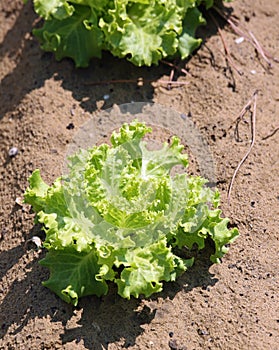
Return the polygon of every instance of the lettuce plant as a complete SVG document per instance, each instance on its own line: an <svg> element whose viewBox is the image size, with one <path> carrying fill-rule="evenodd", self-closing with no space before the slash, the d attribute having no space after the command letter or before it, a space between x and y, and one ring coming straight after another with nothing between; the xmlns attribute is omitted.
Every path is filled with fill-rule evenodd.
<svg viewBox="0 0 279 350"><path fill-rule="evenodd" d="M206 187L206 180L197 176L189 176L185 171L181 173L173 171L176 165L187 167L187 155L183 153L183 147L177 137L173 137L169 144L165 142L160 150L149 150L143 137L153 129L136 120L129 124L124 124L118 132L112 132L111 145L105 144L81 151L70 157L68 174L56 180L52 186L48 186L42 179L39 170L35 170L29 179L30 186L25 193L25 202L31 204L36 214L36 221L43 224L46 235L44 246L48 251L41 264L49 268L51 276L44 284L65 301L77 305L79 297L93 294L100 296L108 292L108 280L117 285L119 294L124 298L137 297L141 294L147 297L162 290L162 281L173 281L194 263L194 257L184 257L181 250L186 248L191 250L194 245L199 249L203 249L207 238L214 242L215 250L210 259L214 262L220 262L220 258L228 251L227 244L232 242L238 235L237 228L227 229L229 219L220 217L219 200L219 193Z"/></svg>
<svg viewBox="0 0 279 350"><path fill-rule="evenodd" d="M195 39L196 28L206 22L197 6L203 5L207 9L213 6L215 0L51 0L33 0L35 11L45 20L42 28L33 30L44 50L54 52L57 59L60 60L65 57L73 58L77 67L83 67L88 66L90 58L95 57L100 58L103 50L110 51L113 55L121 58L126 57L134 64L138 66L156 64L163 58L179 55L183 58L187 57L201 44L201 39Z"/></svg>

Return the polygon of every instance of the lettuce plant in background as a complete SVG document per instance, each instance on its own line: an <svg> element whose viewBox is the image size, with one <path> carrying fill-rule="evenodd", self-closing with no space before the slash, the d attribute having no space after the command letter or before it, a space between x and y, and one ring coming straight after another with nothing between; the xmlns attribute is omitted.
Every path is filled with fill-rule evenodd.
<svg viewBox="0 0 279 350"><path fill-rule="evenodd" d="M174 137L159 150L149 150L143 137L153 130L137 120L129 124L124 124L118 132L112 132L111 145L103 144L78 152L69 158L69 173L56 180L52 186L48 186L41 178L39 170L35 170L29 180L30 185L25 194L25 202L31 204L36 214L36 221L42 224L46 233L44 246L48 251L41 264L49 268L51 277L43 283L65 301L77 305L79 297L93 294L100 296L107 293L109 281L117 285L119 295L127 299L143 295L147 297L162 290L162 281L173 281L195 262L193 257L183 255L182 251L186 246L190 251L194 245L200 250L204 248L206 239L212 239L215 249L210 258L212 262L220 262L220 258L228 251L227 247L238 235L238 229L227 229L229 219L220 217L219 200L219 193L206 187L206 180L197 176L190 176L186 172L178 173L174 171L174 166L179 165L186 169L188 162L178 138Z"/></svg>
<svg viewBox="0 0 279 350"><path fill-rule="evenodd" d="M100 58L103 50L110 51L113 55L121 58L125 57L134 64L138 66L157 64L162 58L169 58L179 55L183 59L189 56L201 43L201 39L195 39L196 28L206 22L198 8L202 4L207 10L214 5L214 0L51 0L33 0L35 12L45 20L42 28L33 30L35 35L40 41L42 49L46 51L54 52L57 60L68 57L73 59L77 67L87 67L92 56Z"/></svg>

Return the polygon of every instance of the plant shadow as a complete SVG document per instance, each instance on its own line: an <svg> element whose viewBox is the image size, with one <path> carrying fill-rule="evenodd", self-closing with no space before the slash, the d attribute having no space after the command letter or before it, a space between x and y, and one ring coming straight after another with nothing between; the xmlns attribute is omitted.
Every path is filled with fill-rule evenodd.
<svg viewBox="0 0 279 350"><path fill-rule="evenodd" d="M66 344L73 341L78 342L83 340L85 348L89 350L95 350L108 349L108 345L115 342L121 341L121 347L126 348L135 345L136 339L143 333L145 324L150 324L156 315L157 309L148 307L148 301L156 302L158 298L162 298L163 300L172 299L182 290L188 292L198 287L206 288L210 286L214 286L219 280L209 273L208 269L211 264L207 262L202 253L194 265L174 283L165 283L163 292L156 294L149 298L125 300L118 295L116 288L112 287L108 295L100 299L93 297L83 298L79 304L82 310L82 314L78 322L78 327L72 328L64 328L65 333L61 335L62 343ZM143 303L143 299L147 301L147 304Z"/></svg>
<svg viewBox="0 0 279 350"><path fill-rule="evenodd" d="M204 289L214 286L219 281L209 271L210 263L209 258L212 253L212 247L207 244L204 250L199 252L194 265L175 282L171 283L164 283L164 288L162 292L153 295L149 298L144 298L125 300L118 295L115 286L110 289L109 295L97 300L91 297L84 298L80 303L82 311L82 315L78 322L78 327L66 330L61 336L63 344L74 341L78 342L82 340L87 350L97 350L108 349L108 345L115 342L121 341L121 347L126 348L135 345L137 337L143 333L145 324L151 323L157 313L156 302L159 298L165 300L173 299L177 294L183 290L189 292L194 289L200 287ZM150 301L155 308L148 306Z"/></svg>

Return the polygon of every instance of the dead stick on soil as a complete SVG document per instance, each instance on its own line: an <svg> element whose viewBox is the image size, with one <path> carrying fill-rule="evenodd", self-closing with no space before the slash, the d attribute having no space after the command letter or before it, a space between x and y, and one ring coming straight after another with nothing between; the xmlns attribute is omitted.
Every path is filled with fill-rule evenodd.
<svg viewBox="0 0 279 350"><path fill-rule="evenodd" d="M252 97L242 110L239 115L238 119L243 117L246 111L251 108L252 104L253 104L252 118L251 123L251 133L252 135L251 144L248 150L237 166L231 179L228 191L227 200L228 200L228 204L230 204L230 198L233 185L236 176L240 168L245 161L249 155L255 143L256 131L256 115L257 99L257 95L258 91L255 91L255 92Z"/></svg>
<svg viewBox="0 0 279 350"><path fill-rule="evenodd" d="M97 82L85 82L84 85L93 85L91 86L100 85L119 84L124 84L129 83L136 84L139 86L145 85L143 84L145 83L150 83L154 82L160 84L164 84L183 85L188 85L189 83L190 82L182 81L177 81L163 80L149 79L145 80L140 78L138 79L124 79L112 80L108 80Z"/></svg>
<svg viewBox="0 0 279 350"><path fill-rule="evenodd" d="M170 83L172 80L173 82L174 74L174 68L172 68L171 71L169 78ZM169 89L171 89L171 84L169 83L167 87Z"/></svg>
<svg viewBox="0 0 279 350"><path fill-rule="evenodd" d="M261 139L264 140L265 140L275 135L276 132L279 131L279 127L276 128L270 133Z"/></svg>
<svg viewBox="0 0 279 350"><path fill-rule="evenodd" d="M214 17L211 13L209 13L212 19L216 26L222 42L225 52L225 56L230 63L231 65L236 71L240 76L244 74L243 73L235 64L231 56L229 49L227 45L223 34L218 23Z"/></svg>
<svg viewBox="0 0 279 350"><path fill-rule="evenodd" d="M185 74L185 75L189 74L186 69L178 67L178 66L170 62L163 60L160 61L160 62L171 67L176 69L179 72L181 72Z"/></svg>
<svg viewBox="0 0 279 350"><path fill-rule="evenodd" d="M254 35L251 31L248 31L248 32L256 46L258 51L262 56L267 63L268 63L269 67L273 66L272 65L271 61L267 58L265 54L263 49Z"/></svg>
<svg viewBox="0 0 279 350"><path fill-rule="evenodd" d="M156 82L160 84L166 84L181 85L187 85L191 82L185 81L173 81L157 80L159 81L154 81L152 82Z"/></svg>

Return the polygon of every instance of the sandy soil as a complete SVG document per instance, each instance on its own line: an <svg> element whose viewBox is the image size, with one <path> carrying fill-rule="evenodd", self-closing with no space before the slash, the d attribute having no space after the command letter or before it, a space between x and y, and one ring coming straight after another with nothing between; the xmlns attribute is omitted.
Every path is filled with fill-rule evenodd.
<svg viewBox="0 0 279 350"><path fill-rule="evenodd" d="M36 17L30 3L26 7L19 1L2 0L0 4L0 237L0 349L7 349L157 349L196 350L200 349L245 350L278 349L278 282L279 146L279 132L270 134L278 128L279 64L274 63L270 70L247 41L240 44L234 43L237 36L225 26L222 30L236 66L244 73L241 77L224 58L222 42L214 23L209 20L208 26L199 31L207 43L187 62L179 62L179 66L188 70L187 77L177 70L175 77L190 84L167 89L158 80L167 79L171 68L164 64L150 68L138 68L105 54L102 61L94 60L88 69L76 70L70 60L56 62L51 54L43 53L31 33L33 23ZM241 234L220 265L209 265L206 259L207 251L203 252L195 265L175 283L166 284L163 292L148 299L122 300L113 288L105 298L88 297L81 300L78 309L66 304L40 283L48 277L48 272L37 263L45 253L30 249L26 243L34 234L42 237L41 228L33 224L34 215L28 207L16 204L16 198L21 198L27 185L27 179L34 169L40 168L44 179L50 184L61 172L67 147L79 128L92 114L96 119L100 110L131 101L156 102L187 115L194 123L208 143L216 166L217 185L221 193L223 214L230 217L232 225L237 226ZM279 40L278 24L279 18L279 1L243 0L226 5L272 54L278 54ZM229 183L236 167L250 145L250 119L248 115L239 125L240 140L235 137L236 121L240 111L258 88L255 146L236 177L229 206L226 199ZM103 83L110 80L136 79L155 80L139 86L135 83ZM7 153L13 147L18 147L18 154L12 158ZM108 94L109 100L102 98Z"/></svg>

